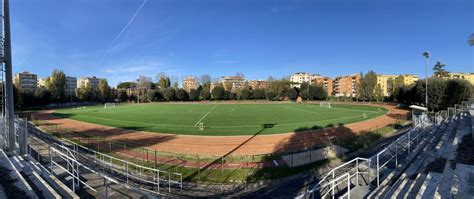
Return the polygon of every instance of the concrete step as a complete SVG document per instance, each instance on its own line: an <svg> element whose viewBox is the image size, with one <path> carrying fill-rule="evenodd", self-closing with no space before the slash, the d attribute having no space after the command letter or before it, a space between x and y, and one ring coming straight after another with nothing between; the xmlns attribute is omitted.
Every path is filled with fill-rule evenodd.
<svg viewBox="0 0 474 199"><path fill-rule="evenodd" d="M77 199L80 197L70 189L62 182L49 172L44 166L40 164L36 161L30 156L25 156L24 158L28 160L27 162L36 172L40 174L43 179L55 190L56 190L59 195L63 198L68 199Z"/></svg>
<svg viewBox="0 0 474 199"><path fill-rule="evenodd" d="M5 153L4 151L0 149L0 166L1 166L10 171L8 175L12 178L10 179L16 180L15 185L17 187L24 192L30 198L36 199L38 197L31 186L30 186L25 178L21 175L19 170L15 167L10 159Z"/></svg>
<svg viewBox="0 0 474 199"><path fill-rule="evenodd" d="M457 163L456 166L451 189L451 193L455 196L459 196L460 199L462 196L469 195L473 196L474 194L474 184L472 178L473 175L474 177L474 166L470 165L461 164Z"/></svg>
<svg viewBox="0 0 474 199"><path fill-rule="evenodd" d="M418 191L417 197L424 199L433 199L440 180L442 175L441 173L431 172L430 172L420 188L419 193Z"/></svg>
<svg viewBox="0 0 474 199"><path fill-rule="evenodd" d="M425 175L427 174L419 173L418 175L408 189L408 194L407 194L402 198L407 199L415 199L418 192L419 192L420 188L425 180L427 176Z"/></svg>
<svg viewBox="0 0 474 199"><path fill-rule="evenodd" d="M405 174L402 174L399 179L394 183L396 184L393 184L389 190L386 190L384 194L381 194L380 198L390 198L394 193L401 185L401 184L405 178L406 177Z"/></svg>
<svg viewBox="0 0 474 199"><path fill-rule="evenodd" d="M45 198L61 198L61 196L45 181L35 169L37 168L32 167L24 160L22 156L15 156L14 159L17 160L20 165L22 165L22 170L25 176L26 175L29 179L30 185L35 187L40 191L39 195L41 195Z"/></svg>
<svg viewBox="0 0 474 199"><path fill-rule="evenodd" d="M413 180L412 180L408 178L404 178L402 182L390 198L393 199L399 199L403 198L403 197L408 190L412 182L413 184Z"/></svg>

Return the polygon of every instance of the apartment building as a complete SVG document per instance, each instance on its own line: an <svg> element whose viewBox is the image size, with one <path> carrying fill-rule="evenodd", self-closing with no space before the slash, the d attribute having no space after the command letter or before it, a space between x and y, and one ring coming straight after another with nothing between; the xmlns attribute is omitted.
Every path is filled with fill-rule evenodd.
<svg viewBox="0 0 474 199"><path fill-rule="evenodd" d="M259 88L261 89L265 89L267 88L269 83L267 81L263 80L252 80L251 79L250 84L251 89L255 89Z"/></svg>
<svg viewBox="0 0 474 199"><path fill-rule="evenodd" d="M394 82L398 77L398 75L377 75L377 84L380 85L383 95L384 96L389 96L390 94L390 88L391 90L389 83L388 83L390 79Z"/></svg>
<svg viewBox="0 0 474 199"><path fill-rule="evenodd" d="M194 77L192 76L188 76L190 77L185 78L182 83L182 85L183 89L184 89L188 92L190 92L191 89L197 89L199 86L198 80Z"/></svg>
<svg viewBox="0 0 474 199"><path fill-rule="evenodd" d="M66 76L66 83L65 90L65 94L69 96L70 95L75 95L75 93L77 86L77 79L76 77Z"/></svg>
<svg viewBox="0 0 474 199"><path fill-rule="evenodd" d="M79 88L88 84L90 84L92 88L97 89L98 89L100 78L98 78L94 76L90 77L86 77L80 78L77 80L77 88Z"/></svg>
<svg viewBox="0 0 474 199"><path fill-rule="evenodd" d="M219 82L223 84L225 89L227 90L230 89L233 91L240 89L242 89L245 84L245 78L244 78L240 76L222 76ZM228 88L227 84L232 86L232 88Z"/></svg>
<svg viewBox="0 0 474 199"><path fill-rule="evenodd" d="M293 82L301 84L301 83L308 82L311 84L311 81L315 78L320 77L320 75L318 74L314 74L303 72L298 72L290 76L290 81Z"/></svg>
<svg viewBox="0 0 474 199"><path fill-rule="evenodd" d="M404 85L409 85L413 84L420 79L419 78L417 75L409 74L404 74L406 75L402 75L403 79Z"/></svg>
<svg viewBox="0 0 474 199"><path fill-rule="evenodd" d="M312 80L312 84L322 84L325 91L327 92L328 96L332 96L333 94L333 80L329 77L317 77Z"/></svg>
<svg viewBox="0 0 474 199"><path fill-rule="evenodd" d="M468 81L472 84L474 85L474 73L449 73L447 78L445 79L463 79Z"/></svg>
<svg viewBox="0 0 474 199"><path fill-rule="evenodd" d="M356 74L355 75L345 76L340 76L335 78L333 84L334 84L334 88L333 92L335 97L336 96L355 97L357 94L357 85L359 84L360 80L360 75Z"/></svg>
<svg viewBox="0 0 474 199"><path fill-rule="evenodd" d="M48 81L49 77L45 77L45 78L38 79L37 86L38 87L40 87L45 88L46 86L46 82Z"/></svg>
<svg viewBox="0 0 474 199"><path fill-rule="evenodd" d="M22 89L24 90L28 90L34 92L34 91L37 86L37 75L35 74L30 73L26 71L25 72L17 73L13 78L13 82L17 87Z"/></svg>

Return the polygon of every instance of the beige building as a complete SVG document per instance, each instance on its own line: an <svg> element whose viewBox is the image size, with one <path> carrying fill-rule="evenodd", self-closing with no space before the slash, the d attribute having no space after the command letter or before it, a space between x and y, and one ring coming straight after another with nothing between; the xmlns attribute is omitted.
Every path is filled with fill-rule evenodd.
<svg viewBox="0 0 474 199"><path fill-rule="evenodd" d="M33 92L37 86L37 75L24 71L26 72L17 73L13 78L13 82L17 87L22 89L31 91Z"/></svg>
<svg viewBox="0 0 474 199"><path fill-rule="evenodd" d="M293 82L301 84L301 83L308 82L311 84L311 81L315 78L319 77L321 76L317 74L313 74L304 72L298 72L290 76L290 81Z"/></svg>
<svg viewBox="0 0 474 199"><path fill-rule="evenodd" d="M394 89L392 88L390 88L389 80L391 79L392 80L394 84L398 81L402 81L404 85L409 85L413 84L417 81L419 80L418 76L412 74L396 75L383 75L379 74L381 75L377 75L377 84L380 85L381 88L383 93L383 96L389 96L391 93L390 89ZM398 78L402 78L401 80Z"/></svg>
<svg viewBox="0 0 474 199"><path fill-rule="evenodd" d="M409 85L413 84L420 79L419 78L417 75L410 74L401 75L403 76L403 79L404 85Z"/></svg>
<svg viewBox="0 0 474 199"><path fill-rule="evenodd" d="M245 82L245 78L244 78L240 76L222 76L219 82L223 84L225 89L227 90L230 88L227 88L229 84L230 85L232 86L231 90L233 91L244 88Z"/></svg>
<svg viewBox="0 0 474 199"><path fill-rule="evenodd" d="M357 85L359 84L360 80L360 75L358 74L353 74L355 75L346 76L342 76L336 77L333 83L334 85L334 90L333 92L335 96L338 96L353 97L357 96Z"/></svg>
<svg viewBox="0 0 474 199"><path fill-rule="evenodd" d="M79 88L88 84L90 84L92 88L97 89L98 89L100 78L98 78L94 76L90 77L86 77L80 78L77 80L77 88Z"/></svg>
<svg viewBox="0 0 474 199"><path fill-rule="evenodd" d="M318 78L314 78L312 81L313 84L322 84L325 91L327 92L328 96L332 96L333 94L333 80L329 77L316 77Z"/></svg>
<svg viewBox="0 0 474 199"><path fill-rule="evenodd" d="M398 76L399 75L377 75L377 84L380 85L383 95L384 96L389 96L390 94L389 87L390 87L388 82L390 78L394 82Z"/></svg>
<svg viewBox="0 0 474 199"><path fill-rule="evenodd" d="M474 73L449 73L447 78L445 79L463 79L468 81L472 84L474 85Z"/></svg>
<svg viewBox="0 0 474 199"><path fill-rule="evenodd" d="M263 80L252 80L251 79L250 84L251 89L255 89L259 88L261 89L265 89L267 88L269 83L267 81Z"/></svg>
<svg viewBox="0 0 474 199"><path fill-rule="evenodd" d="M184 89L188 92L190 92L191 89L197 89L199 86L199 84L196 78L191 76L190 76L186 78L185 78L182 83L182 85L183 89Z"/></svg>

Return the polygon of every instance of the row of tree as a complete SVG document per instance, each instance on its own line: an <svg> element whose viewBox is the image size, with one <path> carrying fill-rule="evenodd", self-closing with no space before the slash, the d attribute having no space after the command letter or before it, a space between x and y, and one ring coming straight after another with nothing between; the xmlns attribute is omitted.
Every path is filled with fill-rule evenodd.
<svg viewBox="0 0 474 199"><path fill-rule="evenodd" d="M433 77L428 79L428 107L430 111L446 110L448 107L452 107L456 104L460 104L473 96L473 87L471 83L465 80L459 79L452 79L446 80L442 78L438 77ZM425 106L425 99L426 85L424 80L420 80L413 85L409 85L397 87L391 97L394 101L406 104L416 104Z"/></svg>
<svg viewBox="0 0 474 199"><path fill-rule="evenodd" d="M246 83L240 88L232 88L232 86L216 83L211 90L210 78L205 78L209 80L209 82L202 85L195 89L190 89L189 92L182 88L178 88L165 83L166 81L166 77L164 77L154 85L161 85L152 87L153 83L147 83L146 86L142 86L140 82L151 82L149 81L140 81L141 77L136 84L129 82L119 84L118 90L118 100L123 102L130 101L150 102L155 101L187 101L210 100L245 100L254 99L258 100L262 99L273 100L295 100L300 95L303 99L312 100L322 100L327 98L327 94L322 85L310 85L307 83L303 83L300 88L291 87L292 83L285 79L277 79L271 78L267 88L259 88L253 89ZM134 90L137 92L127 92L130 90Z"/></svg>
<svg viewBox="0 0 474 199"><path fill-rule="evenodd" d="M94 87L89 83L82 85L78 88L71 88L72 93L68 92L65 73L60 70L54 70L50 76L46 78L44 87L38 87L33 90L31 89L22 89L17 81L14 85L14 101L17 109L27 109L25 108L44 106L54 103L79 102L102 102L112 101L112 94L113 90L110 88L106 79L100 79L98 87Z"/></svg>

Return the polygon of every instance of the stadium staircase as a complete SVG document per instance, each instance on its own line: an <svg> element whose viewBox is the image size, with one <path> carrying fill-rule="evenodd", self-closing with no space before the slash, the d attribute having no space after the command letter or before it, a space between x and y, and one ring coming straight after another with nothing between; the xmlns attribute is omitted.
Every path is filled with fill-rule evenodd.
<svg viewBox="0 0 474 199"><path fill-rule="evenodd" d="M468 190L471 185L466 186L461 183L459 177L468 171L474 174L474 166L458 164L455 161L457 147L464 136L470 134L474 123L474 111L471 109L471 114L463 112L453 117L449 117L433 125L421 128L414 128L396 140L383 150L369 158L356 158L331 170L315 185L296 198L389 198L393 199L410 198L451 198L456 195L460 198L474 198Z"/></svg>
<svg viewBox="0 0 474 199"><path fill-rule="evenodd" d="M10 187L9 188L5 187L0 184L0 198L7 198L6 192L11 192L16 190L20 190L24 193L14 193L22 198L65 198L69 199L76 198L80 198L75 193L53 175L42 165L28 155L21 156L19 155L8 155L0 148L0 159L1 175L5 181L4 183L8 183ZM9 178L7 181L7 175ZM17 187L12 189L11 187Z"/></svg>

